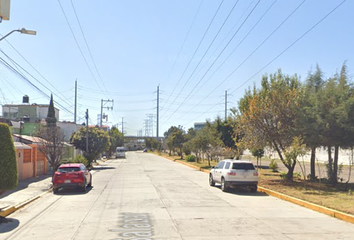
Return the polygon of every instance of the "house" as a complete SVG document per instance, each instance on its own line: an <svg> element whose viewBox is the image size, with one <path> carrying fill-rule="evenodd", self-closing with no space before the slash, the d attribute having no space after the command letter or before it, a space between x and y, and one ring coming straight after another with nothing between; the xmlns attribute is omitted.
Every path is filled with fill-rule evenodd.
<svg viewBox="0 0 354 240"><path fill-rule="evenodd" d="M46 118L48 113L49 105L50 104L40 104L32 103L34 104L29 104L29 97L24 95L23 99L23 103L21 104L6 104L2 105L2 112L3 118L14 121L22 121L28 123L37 123ZM59 119L59 109L55 107L55 116L58 121Z"/></svg>
<svg viewBox="0 0 354 240"><path fill-rule="evenodd" d="M13 138L15 143L15 147L18 146L16 149L19 173L19 177L23 177L23 179L47 174L48 170L48 165L46 157L39 149L41 143L40 138L23 135L13 134ZM20 169L21 166L24 169ZM29 148L24 146L29 146Z"/></svg>
<svg viewBox="0 0 354 240"><path fill-rule="evenodd" d="M17 164L18 172L18 179L21 180L29 178L34 177L34 162L32 156L32 147L29 146L23 143L18 142L14 142L14 144L16 151Z"/></svg>

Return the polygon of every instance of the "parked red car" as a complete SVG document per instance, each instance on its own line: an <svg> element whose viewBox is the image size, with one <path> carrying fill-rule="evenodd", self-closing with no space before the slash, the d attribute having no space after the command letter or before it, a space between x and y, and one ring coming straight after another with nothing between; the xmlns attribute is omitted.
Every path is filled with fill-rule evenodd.
<svg viewBox="0 0 354 240"><path fill-rule="evenodd" d="M69 188L78 187L84 192L86 192L86 188L87 186L91 187L92 185L92 176L88 169L86 168L84 164L80 163L75 163L73 164L64 164L60 165L56 172L55 172L53 180L53 192L56 193L58 192L59 188Z"/></svg>

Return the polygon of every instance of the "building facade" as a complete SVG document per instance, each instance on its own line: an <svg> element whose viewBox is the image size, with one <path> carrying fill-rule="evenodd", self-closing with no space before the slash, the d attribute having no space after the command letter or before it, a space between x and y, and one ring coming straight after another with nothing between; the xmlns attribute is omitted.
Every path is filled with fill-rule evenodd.
<svg viewBox="0 0 354 240"><path fill-rule="evenodd" d="M49 105L50 104L38 104L34 103L32 104L6 104L2 106L2 114L4 119L6 119L14 121L22 121L28 123L37 123L46 118L48 113ZM55 116L58 121L59 119L59 109L55 108Z"/></svg>

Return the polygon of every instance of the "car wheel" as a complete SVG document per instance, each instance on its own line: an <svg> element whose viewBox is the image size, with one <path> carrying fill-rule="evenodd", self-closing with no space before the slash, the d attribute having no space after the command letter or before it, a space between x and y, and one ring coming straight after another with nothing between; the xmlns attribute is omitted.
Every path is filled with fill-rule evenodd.
<svg viewBox="0 0 354 240"><path fill-rule="evenodd" d="M88 187L92 187L92 174L90 177L90 184L89 182Z"/></svg>
<svg viewBox="0 0 354 240"><path fill-rule="evenodd" d="M222 178L221 181L221 189L223 192L227 192L228 190L227 182L226 182L224 178Z"/></svg>
<svg viewBox="0 0 354 240"><path fill-rule="evenodd" d="M56 194L57 194L59 189L57 188L53 188L53 193Z"/></svg>
<svg viewBox="0 0 354 240"><path fill-rule="evenodd" d="M86 192L87 184L85 180L83 187L81 187L81 191L84 192Z"/></svg>
<svg viewBox="0 0 354 240"><path fill-rule="evenodd" d="M210 174L209 177L209 185L211 186L215 186L215 182L214 182L212 174Z"/></svg>
<svg viewBox="0 0 354 240"><path fill-rule="evenodd" d="M250 189L251 192L257 192L257 185L253 186L251 186Z"/></svg>

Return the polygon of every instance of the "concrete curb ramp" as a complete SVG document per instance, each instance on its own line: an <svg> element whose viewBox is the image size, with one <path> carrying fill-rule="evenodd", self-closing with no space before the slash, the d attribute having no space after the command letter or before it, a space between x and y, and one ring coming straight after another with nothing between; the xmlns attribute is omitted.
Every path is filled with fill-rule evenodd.
<svg viewBox="0 0 354 240"><path fill-rule="evenodd" d="M354 224L354 215L348 214L335 210L328 208L312 203L296 198L280 193L274 191L263 187L258 186L258 191L263 192L267 194L287 201L307 208L327 215L340 219L347 222L352 223ZM211 172L210 171L179 160L172 160L174 161L182 164L197 170L207 173Z"/></svg>

